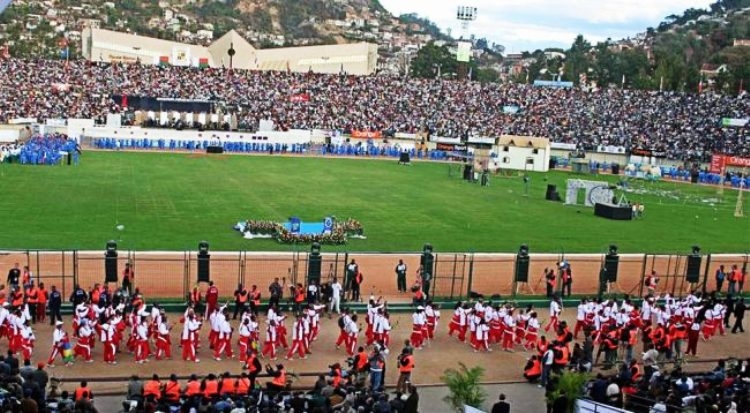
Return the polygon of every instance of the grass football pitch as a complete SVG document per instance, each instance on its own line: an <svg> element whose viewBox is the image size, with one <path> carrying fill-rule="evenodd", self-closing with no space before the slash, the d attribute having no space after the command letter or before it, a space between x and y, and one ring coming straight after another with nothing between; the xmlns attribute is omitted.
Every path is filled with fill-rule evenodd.
<svg viewBox="0 0 750 413"><path fill-rule="evenodd" d="M683 183L630 181L631 192L624 193L628 200L645 204L645 217L634 221L612 221L593 216L593 209L543 200L547 184L555 184L563 197L567 178L617 181L622 178L608 175L580 177L563 172L532 173L527 192L520 174L492 177L488 188L461 180L459 166L442 163L416 162L411 166L398 166L395 160L339 159L331 158L213 155L174 153L85 152L79 166L29 166L0 164L0 249L103 249L108 239L117 239L121 250L195 250L200 239L209 241L212 250L288 250L309 248L280 244L273 240L246 240L230 227L241 219L260 219L284 222L291 216L299 216L304 221L321 221L326 215L361 220L367 239L350 239L346 246L324 246L324 251L419 251L425 242L432 243L436 251L516 252L521 243L529 244L531 252L605 252L610 242L618 245L621 252L688 253L692 245L700 245L705 253L744 253L750 250L750 218L734 218L737 190L725 189L722 195L714 188Z"/></svg>

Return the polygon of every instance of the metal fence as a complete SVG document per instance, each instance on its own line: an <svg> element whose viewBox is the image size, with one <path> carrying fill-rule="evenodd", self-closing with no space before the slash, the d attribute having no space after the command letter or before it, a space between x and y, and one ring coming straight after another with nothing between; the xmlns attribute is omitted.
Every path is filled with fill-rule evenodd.
<svg viewBox="0 0 750 413"><path fill-rule="evenodd" d="M430 289L432 297L455 299L476 295L508 297L543 295L546 289L544 275L546 269L556 268L563 259L571 266L573 278L572 294L592 295L598 292L600 270L604 263L604 254L531 254L528 281L520 284L514 280L516 254L464 253L436 253L434 274ZM608 293L642 296L645 292L644 279L654 270L660 279L657 292L680 296L693 289L712 291L716 287L714 275L720 264L729 269L734 264L746 272L749 254L710 254L702 256L699 283L689 283L686 279L687 255L621 254L617 280L608 285ZM238 252L211 252L210 265L211 279L219 289L223 297L231 297L238 284L258 286L265 298L268 286L276 277L288 285L306 282L309 258L309 252ZM105 280L104 251L46 250L0 251L0 270L8 271L13 265L28 266L37 282L44 282L47 287L54 285L67 297L76 285L88 288ZM134 286L148 296L169 299L182 299L197 283L197 253L193 251L168 252L120 250L117 261L120 272L128 262L135 270ZM412 296L397 293L395 266L401 258L409 268L407 282L414 282L420 259L420 253L322 253L321 282L328 282L336 278L343 283L347 264L354 259L363 274L362 296L383 296L392 301L408 301ZM561 285L559 279L556 289L559 294Z"/></svg>

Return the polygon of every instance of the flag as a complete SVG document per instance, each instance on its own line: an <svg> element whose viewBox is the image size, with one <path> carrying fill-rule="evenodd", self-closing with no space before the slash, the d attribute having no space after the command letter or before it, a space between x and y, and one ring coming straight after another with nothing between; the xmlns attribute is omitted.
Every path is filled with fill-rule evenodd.
<svg viewBox="0 0 750 413"><path fill-rule="evenodd" d="M121 107L124 108L128 107L128 96L126 95L122 95L121 98Z"/></svg>
<svg viewBox="0 0 750 413"><path fill-rule="evenodd" d="M624 87L626 79L625 75L623 73L621 83L623 90L624 88Z"/></svg>
<svg viewBox="0 0 750 413"><path fill-rule="evenodd" d="M740 79L739 88L738 93L742 93L744 89L743 88L743 80L745 79ZM6 47L6 52L7 50L7 45Z"/></svg>
<svg viewBox="0 0 750 413"><path fill-rule="evenodd" d="M309 102L310 98L309 94L305 93L297 93L299 94L295 94L290 97L290 102L294 103L298 103Z"/></svg>
<svg viewBox="0 0 750 413"><path fill-rule="evenodd" d="M209 62L208 58L199 58L198 63L199 68L206 68L209 66Z"/></svg>
<svg viewBox="0 0 750 413"><path fill-rule="evenodd" d="M702 93L703 87L703 83L702 78L699 82L698 87L698 92L699 94Z"/></svg>
<svg viewBox="0 0 750 413"><path fill-rule="evenodd" d="M165 66L169 65L169 56L160 56L159 59L159 66Z"/></svg>

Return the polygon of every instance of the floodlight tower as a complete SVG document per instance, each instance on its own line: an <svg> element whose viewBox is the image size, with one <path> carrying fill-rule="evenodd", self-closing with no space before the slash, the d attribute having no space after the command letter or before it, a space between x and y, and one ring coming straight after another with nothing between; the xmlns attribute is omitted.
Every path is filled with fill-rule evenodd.
<svg viewBox="0 0 750 413"><path fill-rule="evenodd" d="M456 17L461 26L460 39L457 44L457 59L459 72L458 75L459 79L463 79L466 77L468 64L470 60L472 45L473 47L471 40L464 40L467 39L471 39L468 33L470 23L476 20L478 9L472 6L458 6Z"/></svg>

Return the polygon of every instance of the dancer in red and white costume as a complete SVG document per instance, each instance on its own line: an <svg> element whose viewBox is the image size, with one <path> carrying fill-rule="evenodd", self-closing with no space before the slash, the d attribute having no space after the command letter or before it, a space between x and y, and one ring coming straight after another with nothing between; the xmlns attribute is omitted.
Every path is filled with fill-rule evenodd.
<svg viewBox="0 0 750 413"><path fill-rule="evenodd" d="M262 357L269 356L271 360L276 360L277 333L276 322L273 320L269 320L265 331L265 335L264 346L261 355Z"/></svg>
<svg viewBox="0 0 750 413"><path fill-rule="evenodd" d="M216 344L214 348L214 357L216 361L221 361L222 354L226 355L227 358L234 358L231 343L231 338L233 331L233 329L229 322L228 310L224 309L221 316L218 321L218 335L216 340Z"/></svg>
<svg viewBox="0 0 750 413"><path fill-rule="evenodd" d="M113 324L113 318L110 318L109 320L100 325L100 339L103 344L103 352L104 362L110 364L117 364L115 359L116 351L115 336L116 330Z"/></svg>
<svg viewBox="0 0 750 413"><path fill-rule="evenodd" d="M538 319L537 314L534 310L530 314L529 313L530 317L527 323L526 332L526 343L524 347L529 350L533 350L536 345L538 337L538 333L540 328L540 323Z"/></svg>
<svg viewBox="0 0 750 413"><path fill-rule="evenodd" d="M425 306L425 311L427 331L428 335L427 338L431 340L434 339L434 334L439 322L440 316L439 306L437 304L433 304L431 300L428 300Z"/></svg>
<svg viewBox="0 0 750 413"><path fill-rule="evenodd" d="M412 332L410 338L411 344L414 348L419 349L423 348L424 341L424 337L422 331L426 324L426 318L423 306L418 306L416 310L412 315Z"/></svg>
<svg viewBox="0 0 750 413"><path fill-rule="evenodd" d="M389 348L390 342L390 332L392 328L389 318L389 314L381 309L378 314L375 320L374 330L375 332L375 340L383 345L385 350Z"/></svg>
<svg viewBox="0 0 750 413"><path fill-rule="evenodd" d="M337 349L343 344L345 345L345 348L349 348L348 335L346 331L346 326L351 320L351 316L349 313L348 309L345 308L343 314L339 317L338 324L340 331L339 337L338 337L335 345Z"/></svg>
<svg viewBox="0 0 750 413"><path fill-rule="evenodd" d="M141 364L148 361L148 357L150 353L148 320L144 317L136 327L134 336L135 340L135 362Z"/></svg>
<svg viewBox="0 0 750 413"><path fill-rule="evenodd" d="M244 363L247 359L249 352L253 345L253 328L251 325L252 320L250 316L244 316L249 313L245 312L241 319L241 323L238 329L239 331L238 335L239 357L239 361Z"/></svg>
<svg viewBox="0 0 750 413"><path fill-rule="evenodd" d="M452 336L454 332L458 332L458 340L464 343L466 334L467 324L467 314L468 306L460 302L456 306L450 323L449 324L449 330L448 335Z"/></svg>
<svg viewBox="0 0 750 413"><path fill-rule="evenodd" d="M288 360L293 359L295 351L297 352L300 359L307 359L306 351L307 347L306 322L306 317L301 314L298 314L292 329L292 344L288 352L284 358Z"/></svg>
<svg viewBox="0 0 750 413"><path fill-rule="evenodd" d="M502 346L503 350L509 352L513 352L514 340L514 331L516 327L516 320L513 314L513 309L510 309L506 314L503 320L503 333Z"/></svg>
<svg viewBox="0 0 750 413"><path fill-rule="evenodd" d="M88 321L85 317L84 319L79 320L79 325L76 343L74 347L74 352L75 356L84 358L86 362L93 362L92 353L92 345L94 341L94 332L89 325Z"/></svg>
<svg viewBox="0 0 750 413"><path fill-rule="evenodd" d="M162 358L171 359L172 357L172 346L170 334L172 327L167 321L166 315L159 315L158 322L156 329L156 349L155 360L161 360Z"/></svg>
<svg viewBox="0 0 750 413"><path fill-rule="evenodd" d="M36 339L33 331L30 325L30 320L25 320L24 325L20 332L21 340L21 350L22 356L24 360L30 360L32 356L33 352L34 344Z"/></svg>
<svg viewBox="0 0 750 413"><path fill-rule="evenodd" d="M54 362L58 355L63 356L63 350L65 346L69 343L69 338L67 333L63 329L63 321L57 321L55 330L53 331L52 344L52 349L49 357L47 363L49 367L54 367ZM68 366L72 365L72 361L65 364Z"/></svg>
<svg viewBox="0 0 750 413"><path fill-rule="evenodd" d="M353 356L357 347L359 330L359 326L357 325L357 321L358 317L355 313L351 318L349 322L345 327L348 342L347 345L347 353L349 356Z"/></svg>
<svg viewBox="0 0 750 413"><path fill-rule="evenodd" d="M489 352L493 351L492 350L489 345L489 326L486 321L482 317L475 327L475 331L474 336L475 336L474 343L473 347L475 352L482 350Z"/></svg>
<svg viewBox="0 0 750 413"><path fill-rule="evenodd" d="M186 361L192 361L196 363L201 362L197 357L197 338L201 325L201 321L196 316L192 308L187 309L187 315L185 319L181 336L182 354L182 359Z"/></svg>
<svg viewBox="0 0 750 413"><path fill-rule="evenodd" d="M550 319L548 323L545 327L545 332L547 332L551 327L553 332L557 331L559 323L559 317L562 311L562 306L561 306L559 297L554 297L550 302L550 308L549 306L550 315Z"/></svg>
<svg viewBox="0 0 750 413"><path fill-rule="evenodd" d="M366 343L369 347L375 340L374 335L374 324L376 316L380 310L384 307L385 303L381 303L382 296L376 300L373 296L370 296L367 306L366 321L367 325L365 333L366 339Z"/></svg>

